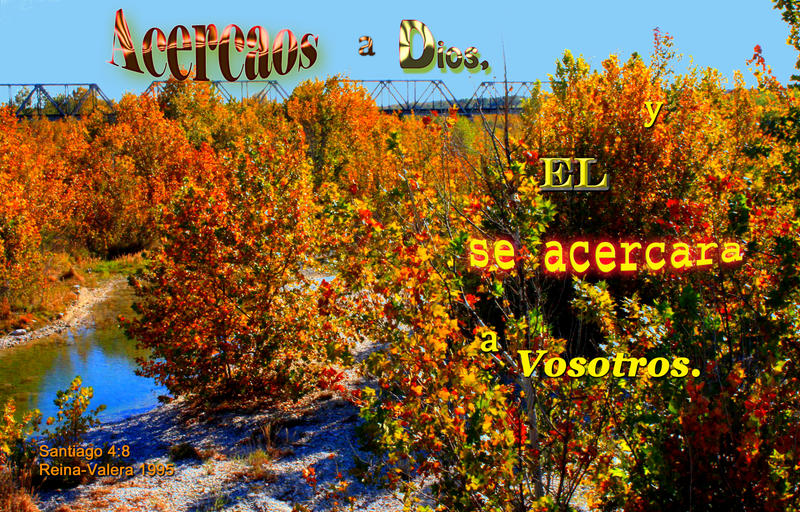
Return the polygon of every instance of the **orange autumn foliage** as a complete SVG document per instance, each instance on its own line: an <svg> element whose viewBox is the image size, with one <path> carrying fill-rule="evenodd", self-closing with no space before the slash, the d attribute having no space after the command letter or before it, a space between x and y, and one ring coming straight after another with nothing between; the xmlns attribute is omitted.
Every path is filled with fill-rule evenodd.
<svg viewBox="0 0 800 512"><path fill-rule="evenodd" d="M163 248L157 254L149 271L131 281L139 298L136 309L140 316L126 324L128 333L153 352L150 358L142 362L142 373L163 382L173 393L188 394L205 400L271 398L295 396L315 385L330 363L348 358L347 326L334 313L341 312L336 290L325 282L315 286L304 274L316 246L315 210L310 181L310 168L305 159L303 135L291 123L277 119L270 134L257 142L240 144L228 159L229 167L218 175L198 179L183 186L167 206L159 222Z"/></svg>

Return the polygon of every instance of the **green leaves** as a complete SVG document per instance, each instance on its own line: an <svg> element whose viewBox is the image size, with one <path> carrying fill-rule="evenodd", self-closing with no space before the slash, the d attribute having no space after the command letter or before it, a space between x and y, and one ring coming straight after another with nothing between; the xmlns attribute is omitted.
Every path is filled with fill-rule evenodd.
<svg viewBox="0 0 800 512"><path fill-rule="evenodd" d="M729 198L728 203L729 208L728 217L730 224L729 228L732 235L739 237L743 237L748 230L751 209L747 204L747 199L744 194L738 194Z"/></svg>

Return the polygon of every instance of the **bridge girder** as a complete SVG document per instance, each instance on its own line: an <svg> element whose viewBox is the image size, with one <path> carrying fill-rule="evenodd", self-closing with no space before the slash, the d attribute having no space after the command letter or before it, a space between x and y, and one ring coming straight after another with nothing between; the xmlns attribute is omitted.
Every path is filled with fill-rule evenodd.
<svg viewBox="0 0 800 512"><path fill-rule="evenodd" d="M74 117L78 118L87 113L84 109L87 103L91 103L88 113L101 108L107 116L113 117L116 111L113 103L102 91L96 83L34 83L30 84L16 83L0 84L0 89L6 88L8 92L8 104L14 108L16 117L27 118L37 116L46 117L50 119L61 119L69 117ZM63 94L56 94L54 89L63 89Z"/></svg>
<svg viewBox="0 0 800 512"><path fill-rule="evenodd" d="M200 83L206 83L223 98L227 101L232 101L239 98L251 98L258 101L271 100L280 101L288 99L290 95L283 87L280 83L274 80L261 80L230 82L214 80ZM179 85L182 82L157 81L153 81L144 93L156 95L164 90L168 85L173 84ZM240 89L238 95L234 92L237 87Z"/></svg>
<svg viewBox="0 0 800 512"><path fill-rule="evenodd" d="M445 112L453 108L461 115L469 116L501 113L507 110L511 113L521 112L521 100L537 92L541 82L527 81L482 81L469 99L458 99L442 80L344 80L363 86L384 112L397 113L404 115L429 113L433 111ZM55 119L82 116L87 102L93 103L89 112L101 107L109 117L115 114L114 104L95 83L72 84L60 83L37 84L0 84L0 88L8 88L9 103L15 107L15 114L19 117L41 116ZM291 96L278 81L271 80L257 80L236 82L214 81L207 82L226 102L242 98L251 98L261 101L267 100L284 101ZM171 82L163 81L153 81L144 93L157 95ZM63 94L57 95L52 90L64 88ZM11 98L15 90L16 96Z"/></svg>

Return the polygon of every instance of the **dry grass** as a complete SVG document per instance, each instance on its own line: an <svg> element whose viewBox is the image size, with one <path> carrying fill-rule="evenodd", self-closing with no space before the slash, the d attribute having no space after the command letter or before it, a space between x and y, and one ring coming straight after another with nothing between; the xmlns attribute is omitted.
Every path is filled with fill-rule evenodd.
<svg viewBox="0 0 800 512"><path fill-rule="evenodd" d="M175 509L169 504L164 502L163 498L159 498L153 497L148 500L148 510L152 510L160 512L169 512Z"/></svg>
<svg viewBox="0 0 800 512"><path fill-rule="evenodd" d="M54 512L88 512L83 509L83 508L76 506L72 506L65 504L63 504L56 508Z"/></svg>
<svg viewBox="0 0 800 512"><path fill-rule="evenodd" d="M198 455L200 456L201 460L205 461L212 460L221 461L226 459L225 454L221 453L215 448L209 448L207 449L201 449L197 450Z"/></svg>
<svg viewBox="0 0 800 512"><path fill-rule="evenodd" d="M273 462L294 452L289 448L281 448L275 445L280 442L278 438L281 426L280 422L274 425L269 421L260 427L251 437L249 454L243 459L246 467L243 471L234 473L234 477L245 478L267 482L273 482L277 479L277 475L271 468Z"/></svg>
<svg viewBox="0 0 800 512"><path fill-rule="evenodd" d="M106 487L99 487L91 490L88 495L91 500L98 500L105 497L113 492L113 489Z"/></svg>
<svg viewBox="0 0 800 512"><path fill-rule="evenodd" d="M22 490L17 486L12 477L8 472L3 472L0 476L0 510L4 512L39 512L39 509L34 502L32 497L26 492Z"/></svg>
<svg viewBox="0 0 800 512"><path fill-rule="evenodd" d="M19 490L11 494L0 497L0 510L7 512L39 512L40 509L36 506L32 499L27 493Z"/></svg>
<svg viewBox="0 0 800 512"><path fill-rule="evenodd" d="M250 480L258 480L268 482L273 482L277 479L277 475L271 468L271 464L274 459L264 449L257 449L249 454L246 459L248 465L245 474Z"/></svg>
<svg viewBox="0 0 800 512"><path fill-rule="evenodd" d="M93 278L85 276L79 264L64 253L48 254L41 263L35 275L29 279L27 289L21 290L10 300L6 298L0 302L0 333L22 328L32 329L54 318L76 300L77 296L74 292L74 286L93 286L97 283Z"/></svg>
<svg viewBox="0 0 800 512"><path fill-rule="evenodd" d="M167 510L163 506L155 505L142 508L143 501L148 501L148 505L152 505L153 499L150 495L142 495L127 499L127 503L120 503L121 499L112 495L115 489L130 486L123 482L117 481L113 479L102 479L103 486L92 489L85 495L79 498L77 502L73 503L66 509L61 512L76 512L108 510ZM132 509L127 507L132 506L136 507Z"/></svg>

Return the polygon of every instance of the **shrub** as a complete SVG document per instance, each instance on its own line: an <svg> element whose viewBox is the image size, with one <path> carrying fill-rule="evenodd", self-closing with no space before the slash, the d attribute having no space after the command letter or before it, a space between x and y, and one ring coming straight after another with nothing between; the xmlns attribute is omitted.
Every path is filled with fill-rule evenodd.
<svg viewBox="0 0 800 512"><path fill-rule="evenodd" d="M41 420L41 415L38 410L27 412L20 421L15 419L16 407L13 400L8 400L4 406L3 417L0 426L0 470L8 475L16 486L30 489L33 466L37 455L37 450L32 438L38 431Z"/></svg>
<svg viewBox="0 0 800 512"><path fill-rule="evenodd" d="M83 387L81 378L77 375L67 389L58 391L54 404L59 408L56 417L48 417L46 425L55 425L53 432L45 429L44 433L53 446L62 447L77 446L82 442L89 429L101 423L96 417L105 409L105 405L101 405L93 410L89 410L90 401L93 396L93 387Z"/></svg>
<svg viewBox="0 0 800 512"><path fill-rule="evenodd" d="M169 451L170 460L175 461L175 462L190 459L199 460L203 459L197 449L189 443L184 442L179 444L170 446Z"/></svg>
<svg viewBox="0 0 800 512"><path fill-rule="evenodd" d="M147 270L132 281L137 298L135 308L141 317L126 323L127 333L153 352L142 364L142 374L156 378L173 392L213 400L295 395L313 387L329 362L346 359L348 352L347 340L339 332L344 324L334 316L337 300L334 288L328 285L313 288L302 272L310 263L316 242L313 222L315 207L311 193L309 168L305 159L302 135L293 125L277 119L271 138L251 144L243 143L229 161L228 175L208 183L189 183L183 187L162 217L163 249L156 254Z"/></svg>
<svg viewBox="0 0 800 512"><path fill-rule="evenodd" d="M391 149L405 183L361 202L350 217L351 252L341 258L341 271L352 288L372 298L372 322L363 329L388 348L373 355L368 367L378 386L366 393L362 413L368 446L381 453L387 480L402 487L417 474L432 476L437 503L454 510L567 510L580 482L590 483L598 510L797 510L800 482L798 459L798 332L800 328L800 247L797 236L797 98L772 88L772 99L757 90L746 90L740 81L727 93L717 72L692 70L668 83L660 78L661 67L646 64L636 55L623 64L613 55L599 72L590 72L585 62L567 55L559 65L560 82L553 93L536 96L525 116L523 140L497 136L498 151L483 154L479 166L451 152L449 120L429 120L427 129L442 129L441 157L414 162L405 141L424 136L400 130ZM545 276L541 269L541 240L582 236L735 240L748 249L740 267L683 273L564 277ZM551 357L687 357L700 374L684 378L549 378L539 373L523 377L518 350L543 350ZM544 194L538 192L539 156L595 157L610 166L611 190L600 194ZM468 237L509 239L519 254L512 270L474 272L463 257ZM644 130L644 101L664 99L668 113L651 131ZM479 348L486 335L496 335L498 350L490 355ZM391 211L377 208L393 199ZM452 170L452 159L464 164Z"/></svg>
<svg viewBox="0 0 800 512"><path fill-rule="evenodd" d="M31 501L29 493L46 479L36 472L39 454L41 413L37 410L26 413L20 421L15 419L16 408L12 399L4 404L4 411L0 427L0 510L27 512L31 510L38 510ZM44 436L49 447L67 447L80 445L89 429L99 423L95 417L104 409L102 405L94 410L89 410L89 403L94 392L91 387L83 388L80 377L75 377L68 389L58 392L54 402L59 408L56 418L48 418L47 425L56 425L53 431L45 430L41 432ZM52 463L74 465L85 461L55 457ZM74 485L81 482L65 478L57 483Z"/></svg>

